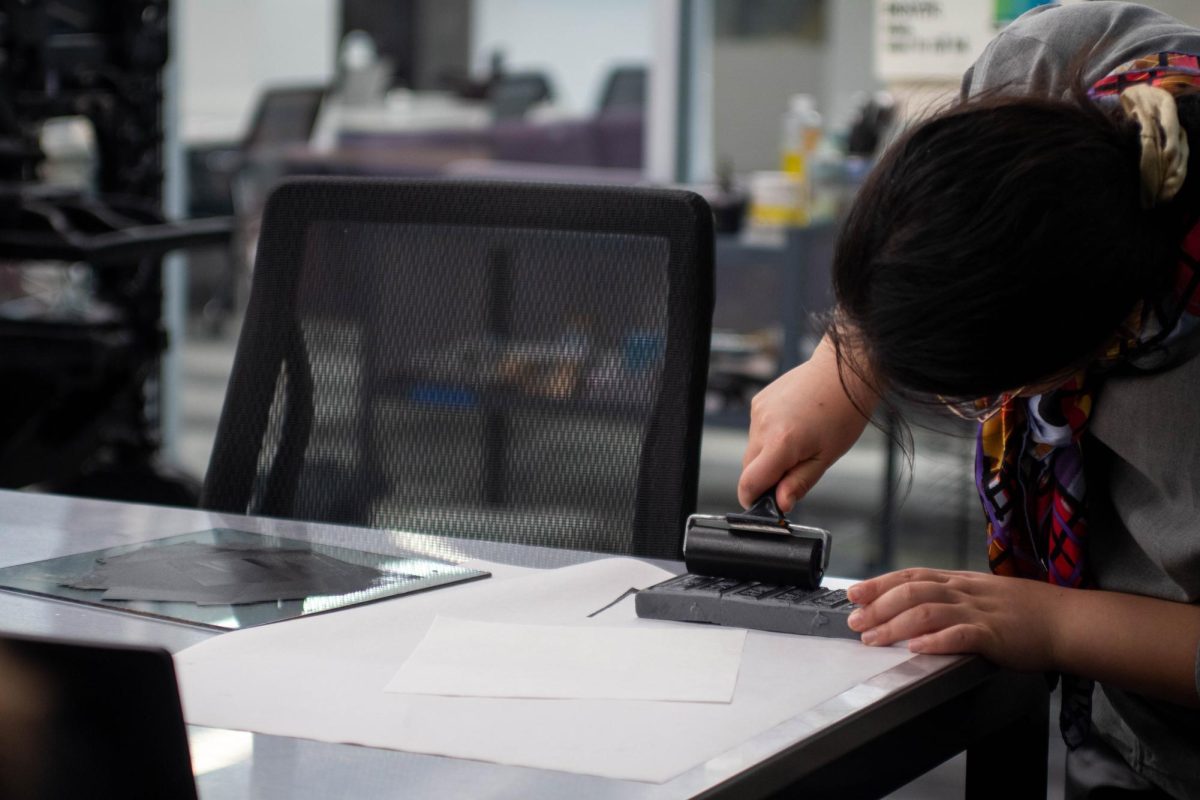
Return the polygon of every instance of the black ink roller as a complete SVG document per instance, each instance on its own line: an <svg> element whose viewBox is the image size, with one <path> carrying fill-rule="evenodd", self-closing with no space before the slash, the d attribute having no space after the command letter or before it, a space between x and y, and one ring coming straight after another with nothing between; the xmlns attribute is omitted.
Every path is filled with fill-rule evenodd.
<svg viewBox="0 0 1200 800"><path fill-rule="evenodd" d="M813 589L820 586L829 557L830 535L826 530L790 523L779 509L772 489L746 511L722 516L697 514L689 517L685 531L684 557L689 573L732 578Z"/></svg>
<svg viewBox="0 0 1200 800"><path fill-rule="evenodd" d="M780 511L772 489L746 511L723 515L690 515L685 529L684 558L688 572L638 592L635 602L637 614L644 618L717 624L779 632L845 638L858 638L845 621L856 606L849 601L844 590L822 589L821 584L830 554L831 536L826 530L790 523Z"/></svg>

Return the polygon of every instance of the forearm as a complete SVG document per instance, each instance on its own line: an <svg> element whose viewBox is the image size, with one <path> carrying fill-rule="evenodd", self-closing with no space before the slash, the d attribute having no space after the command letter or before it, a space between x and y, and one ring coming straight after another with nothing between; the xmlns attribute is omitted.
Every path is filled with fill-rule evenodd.
<svg viewBox="0 0 1200 800"><path fill-rule="evenodd" d="M1063 589L1053 646L1055 666L1062 672L1085 676L1107 684L1193 708L1200 708L1196 679L1197 650L1200 645L1200 606L1117 592Z"/></svg>
<svg viewBox="0 0 1200 800"><path fill-rule="evenodd" d="M827 334L819 341L808 362L820 366L823 372L840 382L842 390L851 401L855 408L869 417L879 402L879 396L864 376L855 371L855 366L860 370L868 370L869 366L861 354L851 351L844 353L843 361L839 364L838 351L830 338ZM841 345L842 349L852 348L852 344L844 341Z"/></svg>

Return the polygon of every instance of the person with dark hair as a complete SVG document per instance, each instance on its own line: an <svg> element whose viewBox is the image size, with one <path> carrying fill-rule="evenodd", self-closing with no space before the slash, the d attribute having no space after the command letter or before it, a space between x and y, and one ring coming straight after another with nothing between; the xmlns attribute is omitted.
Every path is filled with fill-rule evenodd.
<svg viewBox="0 0 1200 800"><path fill-rule="evenodd" d="M928 403L980 422L975 475L985 515L991 574L908 568L858 583L849 594L862 607L849 621L868 645L905 641L918 653L979 653L1006 667L1062 674L1062 730L1068 745L1068 797L1087 797L1119 787L1135 796L1200 797L1200 406L1200 138L1200 31L1143 6L1107 1L1028 11L994 39L964 78L961 102L911 128L891 146L860 191L841 234L833 263L837 307L824 338L808 360L756 396L738 498L746 505L774 485L780 506L789 510L859 437L879 403Z"/></svg>

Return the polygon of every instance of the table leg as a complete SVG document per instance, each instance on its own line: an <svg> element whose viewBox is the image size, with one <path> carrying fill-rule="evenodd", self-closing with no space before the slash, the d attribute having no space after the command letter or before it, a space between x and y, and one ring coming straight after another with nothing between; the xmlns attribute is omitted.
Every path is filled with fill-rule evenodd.
<svg viewBox="0 0 1200 800"><path fill-rule="evenodd" d="M878 533L879 537L874 563L868 563L868 574L877 574L890 571L895 568L895 546L899 500L898 496L900 448L898 442L900 422L896 411L889 406L885 409L883 430L885 437L883 488L883 494Z"/></svg>
<svg viewBox="0 0 1200 800"><path fill-rule="evenodd" d="M1046 798L1047 785L1047 758L1049 719L1049 695L1043 675L1012 673L1013 683L1028 684L1022 690L1011 684L1007 687L998 686L984 702L1021 703L1026 707L998 728L972 743L967 749L966 798L1010 797L1015 798Z"/></svg>

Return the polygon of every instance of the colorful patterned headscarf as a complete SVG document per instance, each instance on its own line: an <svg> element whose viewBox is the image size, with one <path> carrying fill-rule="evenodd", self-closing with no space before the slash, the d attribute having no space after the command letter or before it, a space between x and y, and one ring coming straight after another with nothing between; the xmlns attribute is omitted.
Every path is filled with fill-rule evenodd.
<svg viewBox="0 0 1200 800"><path fill-rule="evenodd" d="M1088 526L1081 440L1104 376L1119 365L1149 370L1169 363L1172 351L1200 325L1200 221L1182 239L1174 290L1155 308L1139 307L1116 335L1104 358L1052 390L1033 397L1010 397L980 427L977 444L976 481L987 520L989 566L995 574L1046 580L1056 585L1080 588L1092 586L1087 564ZM1190 54L1162 53L1124 64L1092 87L1089 94L1097 103L1112 102L1123 89L1135 84L1151 84L1178 95L1200 92L1200 59ZM1077 747L1089 733L1092 681L1064 677L1061 727L1068 746Z"/></svg>

